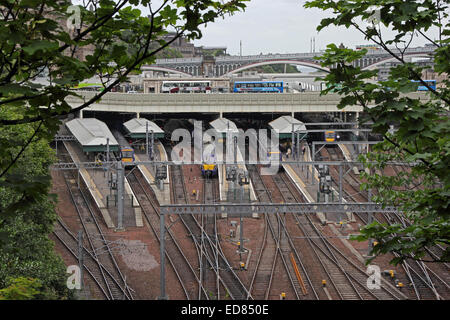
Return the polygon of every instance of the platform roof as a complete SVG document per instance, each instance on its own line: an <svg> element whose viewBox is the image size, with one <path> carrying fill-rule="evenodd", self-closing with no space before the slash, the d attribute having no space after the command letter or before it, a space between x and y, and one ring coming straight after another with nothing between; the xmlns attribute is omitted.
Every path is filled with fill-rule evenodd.
<svg viewBox="0 0 450 320"><path fill-rule="evenodd" d="M139 138L146 138L146 125L148 122L148 127L149 135L153 131L155 138L164 138L164 131L157 125L153 122L144 118L134 118L124 123L124 126L129 136L134 139Z"/></svg>
<svg viewBox="0 0 450 320"><path fill-rule="evenodd" d="M105 123L97 119L93 118L84 118L82 119L78 118L70 121L66 123L66 127L82 146L84 152L102 152L106 151L107 139L109 137L109 147L111 151L118 151L119 147L118 143Z"/></svg>
<svg viewBox="0 0 450 320"><path fill-rule="evenodd" d="M235 123L225 118L219 118L209 123L211 127L215 129L219 134L220 132L225 139L227 132L227 130L231 130L233 132L238 132L238 129Z"/></svg>
<svg viewBox="0 0 450 320"><path fill-rule="evenodd" d="M291 137L293 126L294 123L294 129L295 131L300 130L306 130L306 126L300 121L296 119L291 116L282 116L270 122L269 121L269 125L272 129L277 130L279 134L279 138L286 138Z"/></svg>

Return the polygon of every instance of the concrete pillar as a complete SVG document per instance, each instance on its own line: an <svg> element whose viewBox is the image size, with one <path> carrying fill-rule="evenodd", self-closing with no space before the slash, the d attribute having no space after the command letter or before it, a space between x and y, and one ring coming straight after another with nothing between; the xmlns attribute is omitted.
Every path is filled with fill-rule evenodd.
<svg viewBox="0 0 450 320"><path fill-rule="evenodd" d="M118 187L118 217L117 230L120 231L124 230L123 226L124 204L124 184L125 180L124 175L124 168L121 161L118 161L117 164Z"/></svg>

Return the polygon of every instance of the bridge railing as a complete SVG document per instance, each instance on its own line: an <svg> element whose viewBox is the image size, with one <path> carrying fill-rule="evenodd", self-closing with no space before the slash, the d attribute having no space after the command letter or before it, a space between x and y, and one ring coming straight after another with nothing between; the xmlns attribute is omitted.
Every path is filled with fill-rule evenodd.
<svg viewBox="0 0 450 320"><path fill-rule="evenodd" d="M319 56L322 52L315 52L313 53L310 52L306 53L298 53L276 54L251 55L241 56L219 56L215 58L216 63L221 63L234 62L238 63L241 62L256 61L278 59L311 59L315 56ZM193 57L191 58L184 58L162 59L156 59L156 65L177 64L201 64L203 57ZM409 48L405 51L405 54L426 53L432 53L436 48L432 46L427 46L423 47ZM377 50L369 49L366 56L381 55L390 55L383 49ZM393 52L397 53L401 52L396 48L390 48Z"/></svg>
<svg viewBox="0 0 450 320"><path fill-rule="evenodd" d="M120 110L142 110L143 113L147 107L168 112L174 112L178 110L194 110L197 108L196 112L217 112L221 106L237 112L250 112L256 110L265 110L272 111L277 109L303 106L307 108L324 108L328 109L336 107L340 100L339 94L330 94L321 96L319 92L306 92L304 93L285 93L281 94L249 93L203 94L199 93L195 94L138 94L108 93L98 102L92 106ZM74 107L81 105L83 100L71 96L66 98L66 101ZM429 99L425 93L417 92L407 94L412 98ZM86 101L94 96L95 92L83 92L81 93ZM361 107L357 106L350 107L346 107L346 111L360 111Z"/></svg>

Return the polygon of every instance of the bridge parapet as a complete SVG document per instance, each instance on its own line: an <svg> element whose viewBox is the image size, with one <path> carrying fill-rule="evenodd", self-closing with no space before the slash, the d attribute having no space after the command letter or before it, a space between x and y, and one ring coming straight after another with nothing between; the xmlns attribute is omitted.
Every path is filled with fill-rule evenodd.
<svg viewBox="0 0 450 320"><path fill-rule="evenodd" d="M277 59L312 59L316 56L320 56L323 52L309 52L305 53L297 53L275 54L250 55L240 56L221 56L215 57L216 63L228 63L232 62L235 63L253 61L261 61ZM193 57L191 58L183 58L161 59L157 59L155 65L175 64L201 64L203 57ZM405 55L412 54L432 54L436 48L432 46L424 47L408 48L404 53ZM373 56L381 56L392 57L389 53L382 49L378 50L370 49L367 52L366 57ZM390 49L395 53L401 54L400 50L396 48Z"/></svg>
<svg viewBox="0 0 450 320"><path fill-rule="evenodd" d="M310 92L306 93L289 93L275 94L259 93L197 94L139 94L107 93L101 100L85 110L116 112L159 113L233 113L266 112L286 113L299 112L362 112L362 107L356 105L347 107L343 110L337 108L340 98L339 94L330 94L321 96L319 92ZM84 102L78 97L69 97L65 100L74 108L79 106ZM416 92L408 94L412 98L428 99L425 93ZM81 92L86 101L94 96L95 92Z"/></svg>

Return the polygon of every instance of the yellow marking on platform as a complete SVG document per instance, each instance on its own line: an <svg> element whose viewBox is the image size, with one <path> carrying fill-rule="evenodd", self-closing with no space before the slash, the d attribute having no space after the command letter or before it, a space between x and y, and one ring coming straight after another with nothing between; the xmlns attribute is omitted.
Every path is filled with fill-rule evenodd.
<svg viewBox="0 0 450 320"><path fill-rule="evenodd" d="M161 161L167 161L166 153L161 143L160 143L158 144L157 145L158 149L160 153L160 157Z"/></svg>
<svg viewBox="0 0 450 320"><path fill-rule="evenodd" d="M344 159L345 157L347 161L352 161L352 159L349 151L346 145L343 144L339 144L339 146L344 155Z"/></svg>
<svg viewBox="0 0 450 320"><path fill-rule="evenodd" d="M148 177L150 177L152 181L153 179L154 181L154 177L151 173L147 168L145 165L138 165L139 168L143 173L146 178L148 183L151 184L151 183L152 182L148 181ZM139 161L140 161L138 157L137 156L136 154L135 157L138 162Z"/></svg>
<svg viewBox="0 0 450 320"><path fill-rule="evenodd" d="M99 198L100 201L100 203L103 198L103 195L101 194L96 186L96 185L89 174L86 170L83 170L86 174L89 181L89 189L91 189L92 188ZM102 204L101 202L102 206L104 206L103 202Z"/></svg>
<svg viewBox="0 0 450 320"><path fill-rule="evenodd" d="M98 207L101 208L105 207L105 206L102 200L103 198L102 194L100 193L90 175L86 169L80 169L80 174L87 185L88 189L91 190L91 193ZM73 150L71 145L69 144L64 143L65 146L74 162L80 162L80 160L78 156L74 150ZM95 195L96 193L97 197Z"/></svg>
<svg viewBox="0 0 450 320"><path fill-rule="evenodd" d="M291 173L294 177L294 180L300 183L302 187L306 189L306 186L302 180L297 174L293 168L288 164L284 166L288 166L288 170L290 171L290 175Z"/></svg>

